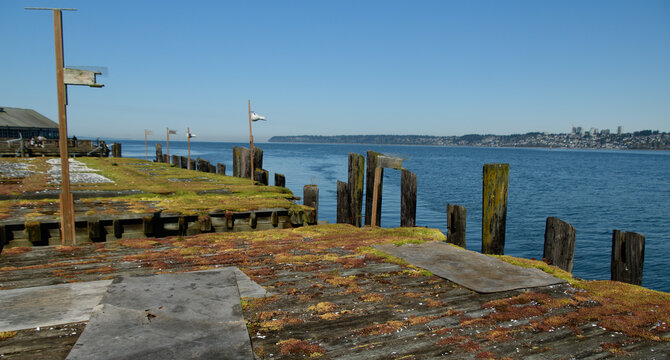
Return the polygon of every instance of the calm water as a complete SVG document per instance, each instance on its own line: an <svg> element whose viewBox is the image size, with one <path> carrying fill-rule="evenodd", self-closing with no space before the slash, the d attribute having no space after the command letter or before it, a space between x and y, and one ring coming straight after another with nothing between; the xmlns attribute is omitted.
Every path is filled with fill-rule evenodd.
<svg viewBox="0 0 670 360"><path fill-rule="evenodd" d="M542 258L545 221L548 216L555 216L572 224L578 230L573 274L586 279L610 279L611 234L613 229L637 232L646 235L644 287L670 292L669 266L670 248L670 152L569 150L408 146L291 144L258 144L264 151L264 168L269 171L272 185L275 172L284 173L287 187L301 197L303 185L314 183L320 187L319 219L334 223L336 218L336 181L347 181L348 152L364 154L368 149L405 158L404 166L418 175L417 224L446 231L446 203L459 204L467 208L467 249L481 251L481 183L483 163L510 163L507 224L505 254L526 258ZM382 216L382 227L399 226L400 202L400 171L386 170L384 176ZM232 146L248 146L248 144L191 142L191 156L226 164L227 174L232 174ZM144 141L121 140L123 156L145 158ZM170 141L170 154L186 155L186 142ZM149 142L149 160L155 158L155 142Z"/></svg>

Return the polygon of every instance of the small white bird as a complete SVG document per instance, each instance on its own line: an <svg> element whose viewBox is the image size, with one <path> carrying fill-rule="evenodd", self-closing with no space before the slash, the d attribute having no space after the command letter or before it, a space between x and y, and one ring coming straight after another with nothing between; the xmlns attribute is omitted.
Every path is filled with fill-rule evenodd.
<svg viewBox="0 0 670 360"><path fill-rule="evenodd" d="M264 116L261 116L252 111L251 114L251 119L252 121L256 121L261 120L266 121L266 120Z"/></svg>

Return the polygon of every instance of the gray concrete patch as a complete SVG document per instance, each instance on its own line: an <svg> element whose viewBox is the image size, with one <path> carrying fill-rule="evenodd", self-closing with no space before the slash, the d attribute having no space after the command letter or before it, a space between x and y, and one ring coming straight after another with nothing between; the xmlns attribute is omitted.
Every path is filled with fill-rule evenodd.
<svg viewBox="0 0 670 360"><path fill-rule="evenodd" d="M392 244L376 245L374 247L392 255L403 259L413 265L426 269L439 276L465 287L480 293L490 293L525 288L530 288L564 283L565 281L549 275L538 269L524 268L507 263L493 257L457 247L441 242L428 242L420 244L408 244L397 246Z"/></svg>
<svg viewBox="0 0 670 360"><path fill-rule="evenodd" d="M236 275L233 267L217 270L154 275L145 277L118 276L109 287L99 305L95 307L90 320L67 359L209 359L254 359L252 348L242 313Z"/></svg>
<svg viewBox="0 0 670 360"><path fill-rule="evenodd" d="M222 269L234 269L235 274L240 295L240 297L259 298L271 296L264 288L252 280L243 272L239 268L235 267L231 267Z"/></svg>
<svg viewBox="0 0 670 360"><path fill-rule="evenodd" d="M86 321L90 318L92 309L99 303L112 280L104 280L89 282L55 285L29 288L6 290L0 291L0 310L2 314L0 318L0 331L9 331L51 326L56 325L77 322Z"/></svg>

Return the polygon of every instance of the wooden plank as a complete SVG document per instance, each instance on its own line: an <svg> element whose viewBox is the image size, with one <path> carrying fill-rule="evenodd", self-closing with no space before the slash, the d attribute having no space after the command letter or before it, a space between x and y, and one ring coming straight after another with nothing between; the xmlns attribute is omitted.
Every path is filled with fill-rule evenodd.
<svg viewBox="0 0 670 360"><path fill-rule="evenodd" d="M337 213L336 222L344 224L350 224L351 217L350 194L349 188L349 184L338 180L337 183Z"/></svg>
<svg viewBox="0 0 670 360"><path fill-rule="evenodd" d="M349 153L348 172L348 179L350 194L351 217L349 223L355 226L360 227L362 223L362 202L363 194L364 168L364 158L361 154Z"/></svg>
<svg viewBox="0 0 670 360"><path fill-rule="evenodd" d="M381 197L383 184L382 177L380 177L379 185L376 187L374 186L375 180L375 172L378 167L378 158L381 154L374 151L367 151L366 171L365 210L365 225L370 225L372 218L372 212L374 199L373 195L377 190L377 205L376 218L381 220ZM381 176L383 176L383 170L381 170Z"/></svg>
<svg viewBox="0 0 670 360"><path fill-rule="evenodd" d="M568 272L572 273L576 238L576 230L572 225L555 217L548 217L546 221L543 260L549 264L556 266Z"/></svg>
<svg viewBox="0 0 670 360"><path fill-rule="evenodd" d="M383 155L379 155L378 158L378 162L377 166L383 168L390 168L398 170L403 170L402 165L403 159L398 157L394 157Z"/></svg>
<svg viewBox="0 0 670 360"><path fill-rule="evenodd" d="M400 227L412 227L416 226L416 207L417 185L417 175L408 170L403 169L401 173L401 208Z"/></svg>
<svg viewBox="0 0 670 360"><path fill-rule="evenodd" d="M611 280L624 282L636 285L642 285L644 259L645 239L643 235L631 232L623 232L619 230L614 230L612 240L611 275Z"/></svg>
<svg viewBox="0 0 670 360"><path fill-rule="evenodd" d="M506 218L509 169L509 164L485 164L483 167L483 185L482 230L482 253L487 254L495 254L500 255L504 254Z"/></svg>
<svg viewBox="0 0 670 360"><path fill-rule="evenodd" d="M466 246L466 208L460 205L455 205L447 204L447 242L465 248Z"/></svg>
<svg viewBox="0 0 670 360"><path fill-rule="evenodd" d="M380 226L381 214L381 185L383 173L383 168L375 168L374 175L373 189L372 198L372 203L370 207L371 217L369 225L373 227ZM366 216L368 213L366 211Z"/></svg>
<svg viewBox="0 0 670 360"><path fill-rule="evenodd" d="M96 83L96 75L100 75L101 72L70 68L64 68L63 71L64 83L67 85L84 85L94 87L103 87L104 85Z"/></svg>

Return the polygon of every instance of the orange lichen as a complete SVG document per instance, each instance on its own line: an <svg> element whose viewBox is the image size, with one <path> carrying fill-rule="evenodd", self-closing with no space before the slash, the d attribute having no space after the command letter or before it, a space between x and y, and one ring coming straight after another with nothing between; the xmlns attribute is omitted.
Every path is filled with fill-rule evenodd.
<svg viewBox="0 0 670 360"><path fill-rule="evenodd" d="M32 247L13 247L15 248L3 249L1 254L4 255L16 255L21 254L32 251Z"/></svg>
<svg viewBox="0 0 670 360"><path fill-rule="evenodd" d="M315 305L308 307L309 312L310 311L314 311L321 314L333 311L336 307L336 305L330 302L321 302L316 305Z"/></svg>
<svg viewBox="0 0 670 360"><path fill-rule="evenodd" d="M375 293L371 293L369 294L365 294L360 297L364 302L380 302L384 299L384 295L383 294Z"/></svg>
<svg viewBox="0 0 670 360"><path fill-rule="evenodd" d="M282 340L276 343L280 348L280 354L285 355L305 355L311 357L315 357L320 356L326 353L325 348L317 344L314 344L304 340L294 339L296 338L289 338L291 339Z"/></svg>

